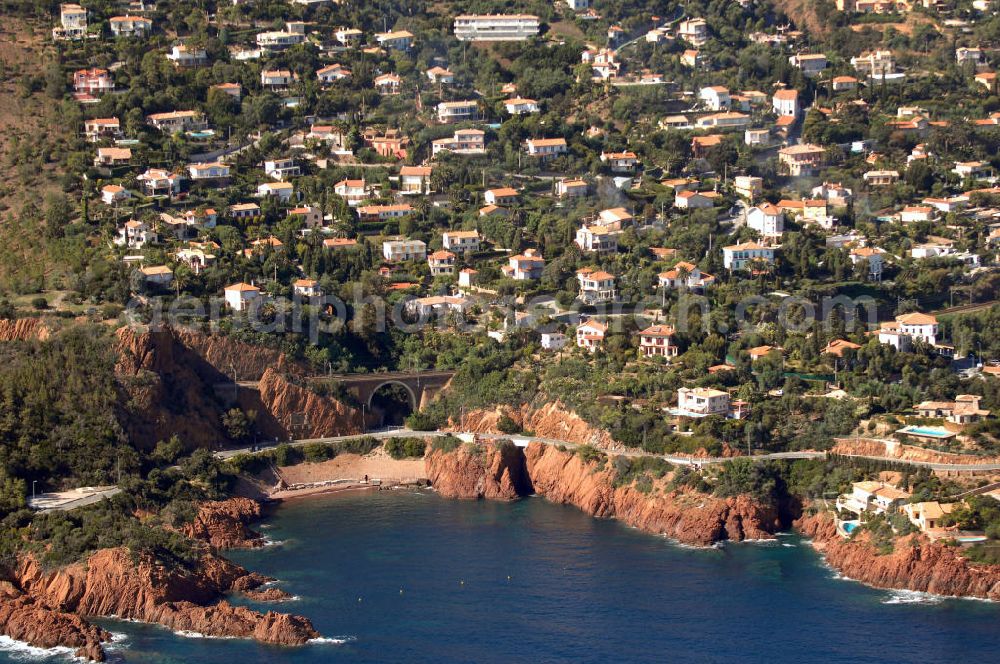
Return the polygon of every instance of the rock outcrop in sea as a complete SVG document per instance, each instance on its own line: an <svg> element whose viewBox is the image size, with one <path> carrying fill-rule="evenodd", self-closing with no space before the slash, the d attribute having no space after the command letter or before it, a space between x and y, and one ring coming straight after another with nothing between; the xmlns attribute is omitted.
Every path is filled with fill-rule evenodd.
<svg viewBox="0 0 1000 664"><path fill-rule="evenodd" d="M112 617L160 624L174 631L193 632L210 636L251 638L261 642L282 645L300 645L320 636L307 618L271 611L264 613L228 603L223 597L229 593L241 593L260 601L278 601L289 597L283 590L262 587L273 579L251 572L211 552L203 551L194 563L158 560L150 554L134 554L122 547L95 551L83 562L52 570L45 569L33 555L23 555L0 585L0 633L39 647L67 646L76 649L78 656L101 662L105 658L102 643L111 639L111 635L86 621L88 617ZM247 522L260 514L259 504L243 497L204 504L187 533L206 542L212 547L259 546L262 538L247 527Z"/></svg>
<svg viewBox="0 0 1000 664"><path fill-rule="evenodd" d="M193 521L181 530L189 537L206 542L215 549L248 548L255 548L263 546L265 542L263 536L249 528L248 524L261 517L261 507L259 502L245 497L235 497L221 501L211 501L202 503Z"/></svg>

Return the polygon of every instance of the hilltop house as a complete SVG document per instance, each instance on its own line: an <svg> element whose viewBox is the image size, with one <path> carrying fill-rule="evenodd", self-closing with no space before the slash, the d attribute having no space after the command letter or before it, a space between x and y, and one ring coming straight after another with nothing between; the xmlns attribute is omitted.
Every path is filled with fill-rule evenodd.
<svg viewBox="0 0 1000 664"><path fill-rule="evenodd" d="M399 93L402 85L402 78L394 73L387 73L375 77L373 83L376 89L380 94L395 95Z"/></svg>
<svg viewBox="0 0 1000 664"><path fill-rule="evenodd" d="M152 114L147 117L148 123L159 130L171 133L176 133L194 128L202 124L202 115L197 111L190 110L186 111L176 111Z"/></svg>
<svg viewBox="0 0 1000 664"><path fill-rule="evenodd" d="M159 240L158 234L144 221L130 220L117 229L114 244L132 249L141 249L147 245L157 243Z"/></svg>
<svg viewBox="0 0 1000 664"><path fill-rule="evenodd" d="M728 246L723 248L723 264L726 269L739 270L756 263L773 264L777 247L766 246L753 242L747 242L741 244Z"/></svg>
<svg viewBox="0 0 1000 664"><path fill-rule="evenodd" d="M105 138L112 139L118 138L122 136L119 118L95 118L84 121L84 134L90 142L97 142Z"/></svg>
<svg viewBox="0 0 1000 664"><path fill-rule="evenodd" d="M344 179L334 184L334 193L344 199L350 207L355 207L370 196L364 179Z"/></svg>
<svg viewBox="0 0 1000 664"><path fill-rule="evenodd" d="M576 344L578 348L584 349L592 353L596 352L603 342L607 332L608 326L595 320L586 320L576 327Z"/></svg>
<svg viewBox="0 0 1000 664"><path fill-rule="evenodd" d="M937 343L936 337L938 332L938 323L935 316L916 312L898 315L894 321L881 323L878 333L879 343L891 345L898 351L907 351L911 346L913 341L917 340L933 346Z"/></svg>
<svg viewBox="0 0 1000 664"><path fill-rule="evenodd" d="M177 174L161 169L148 169L144 173L140 174L137 178L140 188L145 195L149 196L166 195L170 196L179 193L181 188L181 176Z"/></svg>
<svg viewBox="0 0 1000 664"><path fill-rule="evenodd" d="M962 503L941 503L937 501L926 501L902 505L902 510L912 524L925 534L943 528L945 517L956 509Z"/></svg>
<svg viewBox="0 0 1000 664"><path fill-rule="evenodd" d="M474 252L479 250L480 244L480 237L478 231L473 230L469 231L449 231L442 234L442 245L446 249L458 252Z"/></svg>
<svg viewBox="0 0 1000 664"><path fill-rule="evenodd" d="M696 265L681 260L672 268L658 275L658 284L660 288L673 290L680 289L685 289L702 292L716 281L715 276L702 272Z"/></svg>
<svg viewBox="0 0 1000 664"><path fill-rule="evenodd" d="M489 205L503 206L516 205L519 200L519 194L515 189L508 187L500 187L502 188L491 189L484 192L484 202Z"/></svg>
<svg viewBox="0 0 1000 664"><path fill-rule="evenodd" d="M197 67L208 64L208 57L205 49L189 47L185 44L177 44L172 47L166 58L179 68Z"/></svg>
<svg viewBox="0 0 1000 664"><path fill-rule="evenodd" d="M686 417L700 418L714 415L725 417L730 415L730 397L727 392L713 388L699 387L692 388L682 387L677 390L678 398L677 410L671 411L676 415Z"/></svg>
<svg viewBox="0 0 1000 664"><path fill-rule="evenodd" d="M443 102L438 104L437 111L438 121L444 123L451 123L476 119L479 114L479 103L475 100Z"/></svg>
<svg viewBox="0 0 1000 664"><path fill-rule="evenodd" d="M784 230L784 213L776 205L766 202L751 208L746 214L746 222L748 227L756 231L766 237L776 237L780 238Z"/></svg>
<svg viewBox="0 0 1000 664"><path fill-rule="evenodd" d="M618 241L617 234L605 227L594 225L588 225L584 224L577 231L575 238L575 242L580 249L585 252L602 253L613 253L617 252L618 246Z"/></svg>
<svg viewBox="0 0 1000 664"><path fill-rule="evenodd" d="M528 139L526 142L526 151L529 156L545 159L551 158L567 152L567 144L564 138L555 138L551 139Z"/></svg>
<svg viewBox="0 0 1000 664"><path fill-rule="evenodd" d="M290 177L300 176L301 170L292 157L284 157L265 160L264 165L264 173L275 180L283 181Z"/></svg>
<svg viewBox="0 0 1000 664"><path fill-rule="evenodd" d="M112 34L116 37L146 37L152 29L152 20L148 18L128 15L118 16L109 18L109 23Z"/></svg>
<svg viewBox="0 0 1000 664"><path fill-rule="evenodd" d="M561 198L568 198L582 196L586 196L589 188L587 182L581 179L561 179L556 184L556 195Z"/></svg>
<svg viewBox="0 0 1000 664"><path fill-rule="evenodd" d="M94 166L100 166L109 167L126 165L130 163L132 156L131 148L105 147L99 147L94 160Z"/></svg>
<svg viewBox="0 0 1000 664"><path fill-rule="evenodd" d="M435 66L427 70L425 73L431 83L436 83L442 85L451 85L454 81L454 74L449 70L439 66Z"/></svg>
<svg viewBox="0 0 1000 664"><path fill-rule="evenodd" d="M88 95L99 96L104 93L113 91L115 86L112 77L107 69L99 68L92 68L75 71L73 77L73 87L75 92Z"/></svg>
<svg viewBox="0 0 1000 664"><path fill-rule="evenodd" d="M708 42L708 28L707 21L702 18L694 18L681 21L678 27L677 33L680 38L695 46L701 46Z"/></svg>
<svg viewBox="0 0 1000 664"><path fill-rule="evenodd" d="M408 31L404 30L381 33L375 35L376 42L383 48L402 51L409 51L413 45L414 35Z"/></svg>
<svg viewBox="0 0 1000 664"><path fill-rule="evenodd" d="M798 144L779 149L779 163L785 167L790 175L794 177L815 175L816 172L823 163L825 158L825 149L820 146L808 144Z"/></svg>
<svg viewBox="0 0 1000 664"><path fill-rule="evenodd" d="M507 113L514 115L528 114L532 114L540 112L538 102L532 99L521 98L517 98L509 99L503 102Z"/></svg>
<svg viewBox="0 0 1000 664"><path fill-rule="evenodd" d="M618 173L630 173L635 171L638 164L638 157L634 152L628 151L622 152L612 152L610 153L602 152L600 156L601 162L609 166L612 171Z"/></svg>
<svg viewBox="0 0 1000 664"><path fill-rule="evenodd" d="M349 78L352 74L351 70L338 63L319 68L316 72L317 79L324 84L328 84Z"/></svg>
<svg viewBox="0 0 1000 664"><path fill-rule="evenodd" d="M459 154L465 154L469 155L485 153L485 132L477 129L461 129L454 132L453 138L443 138L432 141L432 157L437 155L440 151L447 151Z"/></svg>
<svg viewBox="0 0 1000 664"><path fill-rule="evenodd" d="M523 254L509 257L507 265L500 269L506 276L515 280L533 280L538 279L542 276L542 272L544 268L544 259L533 249L526 249Z"/></svg>
<svg viewBox="0 0 1000 664"><path fill-rule="evenodd" d="M250 308L254 303L259 301L261 297L261 289L253 285L240 282L224 288L224 298L227 305L236 312L244 311Z"/></svg>
<svg viewBox="0 0 1000 664"><path fill-rule="evenodd" d="M821 54L798 54L789 57L789 64L800 69L804 76L811 77L817 76L826 68L828 63L825 55Z"/></svg>
<svg viewBox="0 0 1000 664"><path fill-rule="evenodd" d="M772 98L772 109L775 114L779 116L786 116L795 117L799 116L801 109L799 102L799 94L797 90L791 89L782 89L775 92Z"/></svg>
<svg viewBox="0 0 1000 664"><path fill-rule="evenodd" d="M538 35L540 27L538 16L527 14L497 14L493 15L459 15L454 18L454 36L461 41L522 41Z"/></svg>
<svg viewBox="0 0 1000 664"><path fill-rule="evenodd" d="M454 273L456 259L456 255L450 251L444 249L429 253L427 257L430 273L432 277L441 276L448 276Z"/></svg>
<svg viewBox="0 0 1000 664"><path fill-rule="evenodd" d="M400 218L412 214L414 210L412 206L408 204L395 204L391 205L376 205L358 206L355 210L360 220L369 222L384 221Z"/></svg>
<svg viewBox="0 0 1000 664"><path fill-rule="evenodd" d="M972 423L989 416L991 411L980 408L981 396L964 394L956 396L954 402L924 401L914 406L919 416L926 418L943 418L956 424L962 425Z"/></svg>
<svg viewBox="0 0 1000 664"><path fill-rule="evenodd" d="M729 110L732 102L729 90L721 85L702 88L699 93L699 98L704 105L709 109L713 111Z"/></svg>
<svg viewBox="0 0 1000 664"><path fill-rule="evenodd" d="M579 288L578 298L586 305L593 305L615 301L616 294L614 274L592 268L584 268L576 272Z"/></svg>
<svg viewBox="0 0 1000 664"><path fill-rule="evenodd" d="M125 201L131 198L131 193L120 185L110 184L102 187L101 192L101 198L103 203L107 205L114 205L120 202Z"/></svg>
<svg viewBox="0 0 1000 664"><path fill-rule="evenodd" d="M383 256L386 261L393 262L401 262L411 260L422 260L427 256L426 245L423 241L417 240L392 240L383 242Z"/></svg>
<svg viewBox="0 0 1000 664"><path fill-rule="evenodd" d="M400 195L425 195L431 193L431 181L432 167L428 166L404 166L400 167L399 182Z"/></svg>
<svg viewBox="0 0 1000 664"><path fill-rule="evenodd" d="M871 512L876 514L896 512L910 497L909 493L883 482L872 481L853 482L851 493L839 496L836 502L836 508L859 515L865 512Z"/></svg>
<svg viewBox="0 0 1000 664"><path fill-rule="evenodd" d="M674 327L667 325L652 325L639 332L639 353L645 357L657 357L672 358L678 355L678 346L672 343L672 338L675 333Z"/></svg>

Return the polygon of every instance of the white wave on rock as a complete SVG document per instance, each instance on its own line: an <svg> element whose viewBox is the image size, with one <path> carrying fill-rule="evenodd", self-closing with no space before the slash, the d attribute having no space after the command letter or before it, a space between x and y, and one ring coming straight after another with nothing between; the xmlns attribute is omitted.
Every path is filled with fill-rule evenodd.
<svg viewBox="0 0 1000 664"><path fill-rule="evenodd" d="M346 636L342 637L318 637L308 640L308 644L315 644L320 645L324 644L341 645L351 642L356 641L356 637L350 636Z"/></svg>
<svg viewBox="0 0 1000 664"><path fill-rule="evenodd" d="M14 660L48 660L55 658L84 661L75 657L73 648L58 646L51 648L44 648L33 646L25 642L16 640L4 635L0 635L0 651L7 653Z"/></svg>
<svg viewBox="0 0 1000 664"><path fill-rule="evenodd" d="M882 600L882 604L938 604L944 601L945 597L925 592L909 590L891 590L886 598Z"/></svg>

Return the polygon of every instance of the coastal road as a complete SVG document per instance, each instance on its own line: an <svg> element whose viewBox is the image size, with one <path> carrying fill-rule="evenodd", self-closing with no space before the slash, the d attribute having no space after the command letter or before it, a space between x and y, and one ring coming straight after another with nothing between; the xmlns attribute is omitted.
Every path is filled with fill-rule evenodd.
<svg viewBox="0 0 1000 664"><path fill-rule="evenodd" d="M63 492L41 493L27 500L29 507L43 513L61 511L69 511L81 507L94 504L118 494L122 490L115 486L105 486L103 487L87 487Z"/></svg>
<svg viewBox="0 0 1000 664"><path fill-rule="evenodd" d="M493 434L483 434L474 432L418 431L407 429L387 429L361 434L287 441L290 446L301 446L314 443L333 443L367 437L382 439L405 437L438 437L449 435L470 439L474 436L490 440L510 440L524 448L530 441L573 449L583 447L578 443L557 439L533 436ZM630 448L622 448L605 450L608 454L635 457L649 456L661 458L675 465L705 466L725 463L738 458L749 458L755 461L821 459L827 457L825 452L801 451L761 454L748 457L691 457L672 455L661 455ZM966 464L934 463L864 455L839 455L846 457L879 461L888 461L905 465L939 471L964 472L1000 472L1000 463ZM216 452L215 457L225 459L241 454L254 453L250 447ZM262 451L276 447L278 442L258 445L256 451Z"/></svg>

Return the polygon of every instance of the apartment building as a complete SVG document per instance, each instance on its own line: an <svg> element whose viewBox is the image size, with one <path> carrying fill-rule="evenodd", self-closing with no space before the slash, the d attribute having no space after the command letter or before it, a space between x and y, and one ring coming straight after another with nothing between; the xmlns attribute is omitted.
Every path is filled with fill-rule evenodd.
<svg viewBox="0 0 1000 664"><path fill-rule="evenodd" d="M383 242L383 256L386 261L393 262L399 262L411 260L422 260L427 257L426 245L423 241L417 240L402 239L400 240L392 240Z"/></svg>
<svg viewBox="0 0 1000 664"><path fill-rule="evenodd" d="M539 31L539 18L533 15L525 14L510 14L506 15L461 15L456 17L454 21L454 33L456 38L461 41L519 41L526 40L537 35Z"/></svg>
<svg viewBox="0 0 1000 664"><path fill-rule="evenodd" d="M479 114L479 108L478 101L474 100L465 100L461 101L443 102L438 104L437 113L439 122L446 123L450 123L476 119Z"/></svg>

